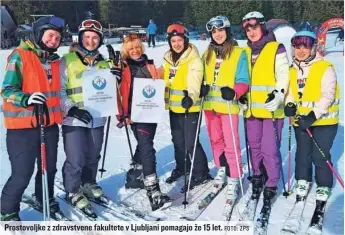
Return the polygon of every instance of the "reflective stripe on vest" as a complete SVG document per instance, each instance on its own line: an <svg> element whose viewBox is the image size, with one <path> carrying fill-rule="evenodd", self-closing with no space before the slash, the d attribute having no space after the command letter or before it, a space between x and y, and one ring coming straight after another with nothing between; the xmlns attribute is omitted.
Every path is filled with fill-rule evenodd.
<svg viewBox="0 0 345 235"><path fill-rule="evenodd" d="M192 60L190 61L178 66L174 79L171 82L169 78L169 73L171 65L165 61L163 65L164 69L164 78L166 86L164 101L165 99L166 108L176 113L185 113L186 110L183 108L181 103L184 96L183 90L186 90L187 86L188 69L190 64ZM197 99L189 110L189 112L200 112L200 103L201 105L200 99Z"/></svg>
<svg viewBox="0 0 345 235"><path fill-rule="evenodd" d="M49 111L49 117L50 121L49 125L60 124L62 120L60 101L60 84L59 61L55 61L50 64L51 66L52 78L50 83L48 82L47 75L38 57L31 51L18 48L11 53L18 52L22 62L22 72L23 80L22 91L26 94L32 94L36 92L41 92L45 95L47 99L46 103ZM4 99L3 104L4 122L6 129L23 129L37 127L36 119L33 115L33 107L31 106L26 108L14 106L12 103L6 102Z"/></svg>
<svg viewBox="0 0 345 235"><path fill-rule="evenodd" d="M250 74L251 83L249 92L247 96L248 100L248 108L245 113L245 115L248 119L251 115L258 118L272 118L272 114L264 106L269 94L274 90L276 86L275 71L275 59L279 44L278 42L268 42L258 56L253 67L251 63L252 53L249 47L244 48L246 52L248 59L248 63ZM279 119L284 118L284 105L280 105L274 113L274 117Z"/></svg>
<svg viewBox="0 0 345 235"><path fill-rule="evenodd" d="M326 71L329 67L333 67L333 65L326 61L322 60L316 62L311 65L310 69L305 85L303 92L302 98L300 100L298 93L298 86L297 82L298 78L298 73L296 69L292 67L290 69L290 88L293 95L294 101L298 106L297 113L301 115L306 115L310 113L313 109L315 107L315 103L319 101L321 97L321 85L323 77ZM335 99L332 103L328 109L328 113L324 114L312 124L312 126L333 125L339 123L339 114L340 92L340 88L337 82L336 89Z"/></svg>
<svg viewBox="0 0 345 235"><path fill-rule="evenodd" d="M203 61L205 72L205 78L206 84L210 85L210 90L205 98L203 106L203 110L212 110L218 113L227 114L229 113L228 102L222 98L221 91L220 89L225 86L233 88L235 83L235 76L239 59L243 50L236 46L232 50L230 58L223 60L218 72L217 78L218 79L214 80L214 74L216 62L216 56L214 51L212 51L212 55L208 64L206 62L207 54L207 50L203 56ZM230 102L231 107L230 108L232 114L238 114L240 110L237 101L233 101L235 102Z"/></svg>

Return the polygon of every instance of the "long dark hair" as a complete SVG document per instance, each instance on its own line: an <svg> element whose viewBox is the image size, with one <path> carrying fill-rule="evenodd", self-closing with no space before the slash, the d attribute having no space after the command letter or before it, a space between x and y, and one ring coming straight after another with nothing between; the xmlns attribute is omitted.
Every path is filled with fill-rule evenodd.
<svg viewBox="0 0 345 235"><path fill-rule="evenodd" d="M228 38L221 47L222 47L221 54L221 58L224 60L228 59L230 57L234 46L238 45L236 41L231 37L229 41ZM215 50L215 46L211 44L208 46L206 60L206 64L209 64L210 61L212 56L212 52Z"/></svg>

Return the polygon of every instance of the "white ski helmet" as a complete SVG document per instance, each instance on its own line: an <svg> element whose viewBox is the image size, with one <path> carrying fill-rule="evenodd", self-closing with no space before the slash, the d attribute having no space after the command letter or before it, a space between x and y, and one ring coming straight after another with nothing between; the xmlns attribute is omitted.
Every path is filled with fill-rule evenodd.
<svg viewBox="0 0 345 235"><path fill-rule="evenodd" d="M243 23L244 23L253 19L257 20L257 21L262 27L264 32L266 28L266 22L263 14L259 12L255 11L251 12L250 12L245 15L242 20L242 26L243 28Z"/></svg>

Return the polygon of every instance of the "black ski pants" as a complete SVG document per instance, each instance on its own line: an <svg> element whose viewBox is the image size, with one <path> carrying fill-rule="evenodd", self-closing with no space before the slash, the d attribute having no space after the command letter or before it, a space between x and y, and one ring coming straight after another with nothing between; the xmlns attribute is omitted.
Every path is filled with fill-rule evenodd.
<svg viewBox="0 0 345 235"><path fill-rule="evenodd" d="M155 45L155 34L149 34L148 45L149 47L151 44L151 42L154 47Z"/></svg>
<svg viewBox="0 0 345 235"><path fill-rule="evenodd" d="M170 120L170 124L172 137L172 141L174 146L175 159L176 163L176 169L180 172L184 172L185 160L185 141L187 145L187 171L190 171L191 162L190 160L192 157L195 139L196 135L197 134L197 141L194 161L194 165L192 173L194 178L202 177L208 174L209 172L208 164L206 155L199 140L199 135L200 131L196 134L197 127L198 122L199 112L193 113L188 113L186 118L184 113L175 113L169 110Z"/></svg>
<svg viewBox="0 0 345 235"><path fill-rule="evenodd" d="M35 162L37 165L37 171L35 179L35 194L38 201L42 203L42 182L41 161L40 128L32 128L28 129L7 129L6 144L11 166L11 176L7 181L2 191L1 200L1 214L20 212L20 204L23 194L29 183L35 168ZM57 152L59 137L59 128L57 124L44 128L45 134L44 136L45 140L48 186L49 198L54 198L54 181L56 172Z"/></svg>
<svg viewBox="0 0 345 235"><path fill-rule="evenodd" d="M157 127L157 123L132 123L131 128L137 141L137 144L134 156L134 160L138 163L142 164L144 177L152 174L156 173L156 158L153 140L156 132Z"/></svg>
<svg viewBox="0 0 345 235"><path fill-rule="evenodd" d="M317 185L320 186L332 187L333 183L333 177L332 173L325 160L323 159L321 154L314 144L311 138L306 131L295 127L295 133L297 148L296 147L295 168L295 179L300 180L302 179L311 182L312 180L312 164L316 165L315 166L315 177ZM317 126L309 128L312 133L314 138L327 158L331 163L331 158L330 151L338 129L338 125L329 125L327 126Z"/></svg>
<svg viewBox="0 0 345 235"><path fill-rule="evenodd" d="M96 183L96 177L98 169L98 165L100 158L100 153L102 148L104 132L104 126L95 128L90 128L74 126L69 126L63 125L62 128L64 147L66 158L63 167L63 182L66 191L70 193L76 193L82 184L87 183Z"/></svg>

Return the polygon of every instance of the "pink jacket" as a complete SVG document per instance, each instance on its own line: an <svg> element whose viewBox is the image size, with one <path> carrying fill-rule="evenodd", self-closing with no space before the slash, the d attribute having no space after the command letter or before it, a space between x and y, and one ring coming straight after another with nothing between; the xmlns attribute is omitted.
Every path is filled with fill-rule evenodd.
<svg viewBox="0 0 345 235"><path fill-rule="evenodd" d="M328 114L328 108L332 103L335 99L336 87L336 74L333 67L329 67L324 74L321 83L321 97L319 101L315 103L313 110L315 114L316 118L320 118L324 114ZM298 78L303 78L307 77L310 70L310 66L317 61L324 59L322 56L317 54L314 60L307 63L303 62L300 63L298 67L298 61L294 61L293 65L298 71ZM294 102L292 94L291 89L289 89L286 99L285 103Z"/></svg>

